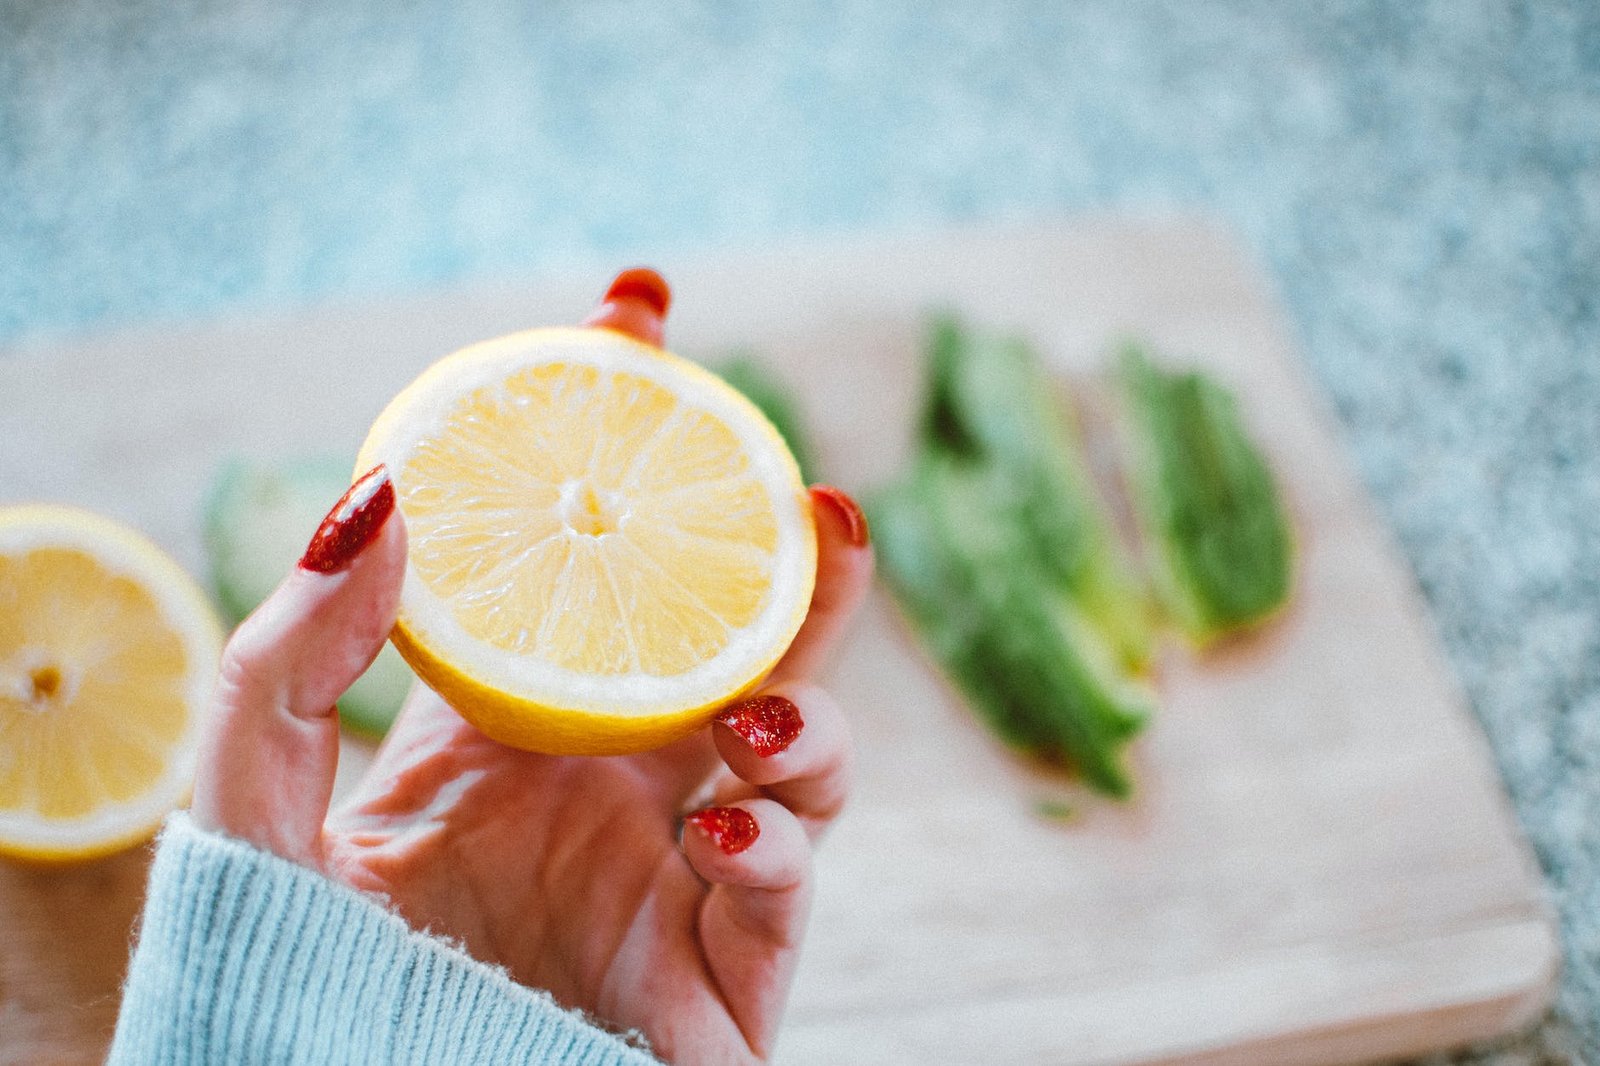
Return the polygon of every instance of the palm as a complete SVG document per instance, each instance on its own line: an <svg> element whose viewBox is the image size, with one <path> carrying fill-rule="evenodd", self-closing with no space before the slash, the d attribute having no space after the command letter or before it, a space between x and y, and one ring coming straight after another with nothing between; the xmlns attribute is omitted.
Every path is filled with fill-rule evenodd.
<svg viewBox="0 0 1600 1066"><path fill-rule="evenodd" d="M781 997L792 962L792 948L751 937L736 945L702 937L701 917L715 890L701 879L676 845L677 821L718 761L708 731L653 754L605 759L553 757L515 751L485 738L424 689L418 694L350 799L329 821L328 868L357 887L385 894L411 923L459 939L474 956L505 966L519 982L550 990L557 1000L649 1034L658 1050L698 1062L710 1048L737 1046L769 1027L769 1006ZM692 1034L700 1053L684 1047L674 1033Z"/></svg>

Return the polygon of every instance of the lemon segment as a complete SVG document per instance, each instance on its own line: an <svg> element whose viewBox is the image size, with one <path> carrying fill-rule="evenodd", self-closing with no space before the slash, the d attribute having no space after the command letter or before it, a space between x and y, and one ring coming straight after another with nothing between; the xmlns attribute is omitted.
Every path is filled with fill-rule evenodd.
<svg viewBox="0 0 1600 1066"><path fill-rule="evenodd" d="M409 534L408 567L394 642L416 672L485 733L514 746L555 753L608 754L647 749L694 731L720 704L758 684L790 644L809 606L816 567L815 529L797 466L776 430L745 397L696 365L607 329L536 329L476 345L443 359L397 397L374 424L358 461L360 470L387 463Z"/></svg>
<svg viewBox="0 0 1600 1066"><path fill-rule="evenodd" d="M83 859L147 840L167 812L185 800L194 775L199 715L209 696L223 640L222 630L203 593L181 568L142 536L108 519L66 506L29 505L0 508L0 853L38 860Z"/></svg>

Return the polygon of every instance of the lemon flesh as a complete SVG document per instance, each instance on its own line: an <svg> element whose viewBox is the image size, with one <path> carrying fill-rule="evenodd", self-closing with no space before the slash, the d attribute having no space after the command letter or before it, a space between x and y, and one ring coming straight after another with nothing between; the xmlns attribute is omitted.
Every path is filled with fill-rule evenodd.
<svg viewBox="0 0 1600 1066"><path fill-rule="evenodd" d="M408 567L394 642L418 674L488 735L517 747L562 754L603 754L645 750L694 731L718 705L758 684L786 650L808 609L815 576L816 544L808 497L788 448L761 412L720 379L676 356L603 329L540 329L475 345L439 362L392 402L374 425L357 465L388 464L409 533Z"/></svg>
<svg viewBox="0 0 1600 1066"><path fill-rule="evenodd" d="M40 860L79 859L107 853L148 839L167 812L185 800L193 779L199 718L210 692L223 639L221 628L202 592L180 568L145 538L110 520L72 508L34 505L0 508L0 852Z"/></svg>

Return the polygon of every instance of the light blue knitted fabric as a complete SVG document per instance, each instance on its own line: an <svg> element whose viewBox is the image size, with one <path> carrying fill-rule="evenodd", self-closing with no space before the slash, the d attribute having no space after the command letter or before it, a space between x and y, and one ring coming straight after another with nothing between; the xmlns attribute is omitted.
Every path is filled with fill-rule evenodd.
<svg viewBox="0 0 1600 1066"><path fill-rule="evenodd" d="M548 1063L575 1066L646 1066L657 1061L557 1006L548 995L530 990L437 938L416 931L376 901L290 862L235 840L200 830L181 813L166 824L151 872L145 910L109 1061L113 1064L372 1064Z"/></svg>

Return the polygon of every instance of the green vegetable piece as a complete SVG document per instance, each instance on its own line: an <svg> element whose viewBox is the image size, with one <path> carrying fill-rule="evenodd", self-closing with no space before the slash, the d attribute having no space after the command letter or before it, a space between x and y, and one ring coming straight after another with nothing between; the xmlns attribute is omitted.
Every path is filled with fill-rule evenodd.
<svg viewBox="0 0 1600 1066"><path fill-rule="evenodd" d="M1232 393L1198 370L1171 372L1158 368L1140 348L1130 345L1122 353L1118 375L1126 406L1130 488L1156 589L1168 613L1191 640L1202 645L1267 619L1285 603L1291 588L1293 544L1289 524L1268 464L1249 436Z"/></svg>
<svg viewBox="0 0 1600 1066"><path fill-rule="evenodd" d="M1153 709L1149 693L1126 676L1111 642L1066 596L1052 586L1011 507L1012 489L1000 470L937 453L924 456L904 479L867 501L880 567L915 630L960 689L1004 741L1042 757L1073 766L1092 787L1114 796L1127 796L1131 785L1120 761L1120 747L1140 729Z"/></svg>
<svg viewBox="0 0 1600 1066"><path fill-rule="evenodd" d="M388 732L406 699L416 678L409 666L391 643L386 642L373 662L338 701L341 724L354 731L379 740Z"/></svg>
<svg viewBox="0 0 1600 1066"><path fill-rule="evenodd" d="M1022 341L969 333L948 316L934 323L928 348L928 393L919 433L920 451L907 473L867 503L881 570L914 629L947 673L998 735L1016 747L1074 767L1091 786L1114 796L1127 796L1130 787L1120 750L1153 713L1153 695L1130 674L1149 658L1153 634L1143 592L1117 545L1077 444L1076 433L1039 361Z"/></svg>
<svg viewBox="0 0 1600 1066"><path fill-rule="evenodd" d="M784 439L800 468L803 481L809 485L816 474L813 456L796 401L788 390L761 361L749 352L738 352L714 369L725 381L751 400L772 423Z"/></svg>
<svg viewBox="0 0 1600 1066"><path fill-rule="evenodd" d="M1041 571L1070 596L1076 606L1110 637L1119 658L1133 670L1147 666L1155 638L1145 591L1115 538L1079 446L1076 430L1051 378L1031 348L1022 340L969 332L948 315L934 322L928 347L929 383L921 430L923 448L989 466L1006 485L1000 505L1023 530Z"/></svg>
<svg viewBox="0 0 1600 1066"><path fill-rule="evenodd" d="M351 462L333 455L303 458L274 467L252 465L236 459L223 465L205 503L204 538L210 558L212 586L221 607L236 624L265 599L295 564L329 508L351 484ZM393 646L386 644L375 661L338 702L342 723L358 731L381 738L392 723L415 677Z"/></svg>
<svg viewBox="0 0 1600 1066"><path fill-rule="evenodd" d="M1070 803L1064 800L1053 798L1040 798L1033 803L1032 808L1034 815L1044 821L1056 823L1067 823L1075 820L1078 813L1077 809Z"/></svg>
<svg viewBox="0 0 1600 1066"><path fill-rule="evenodd" d="M293 460L276 469L251 465L236 457L224 464L213 483L205 504L204 538L210 556L212 581L218 599L230 621L238 623L266 598L297 560L324 515L350 484L350 464L331 455Z"/></svg>

